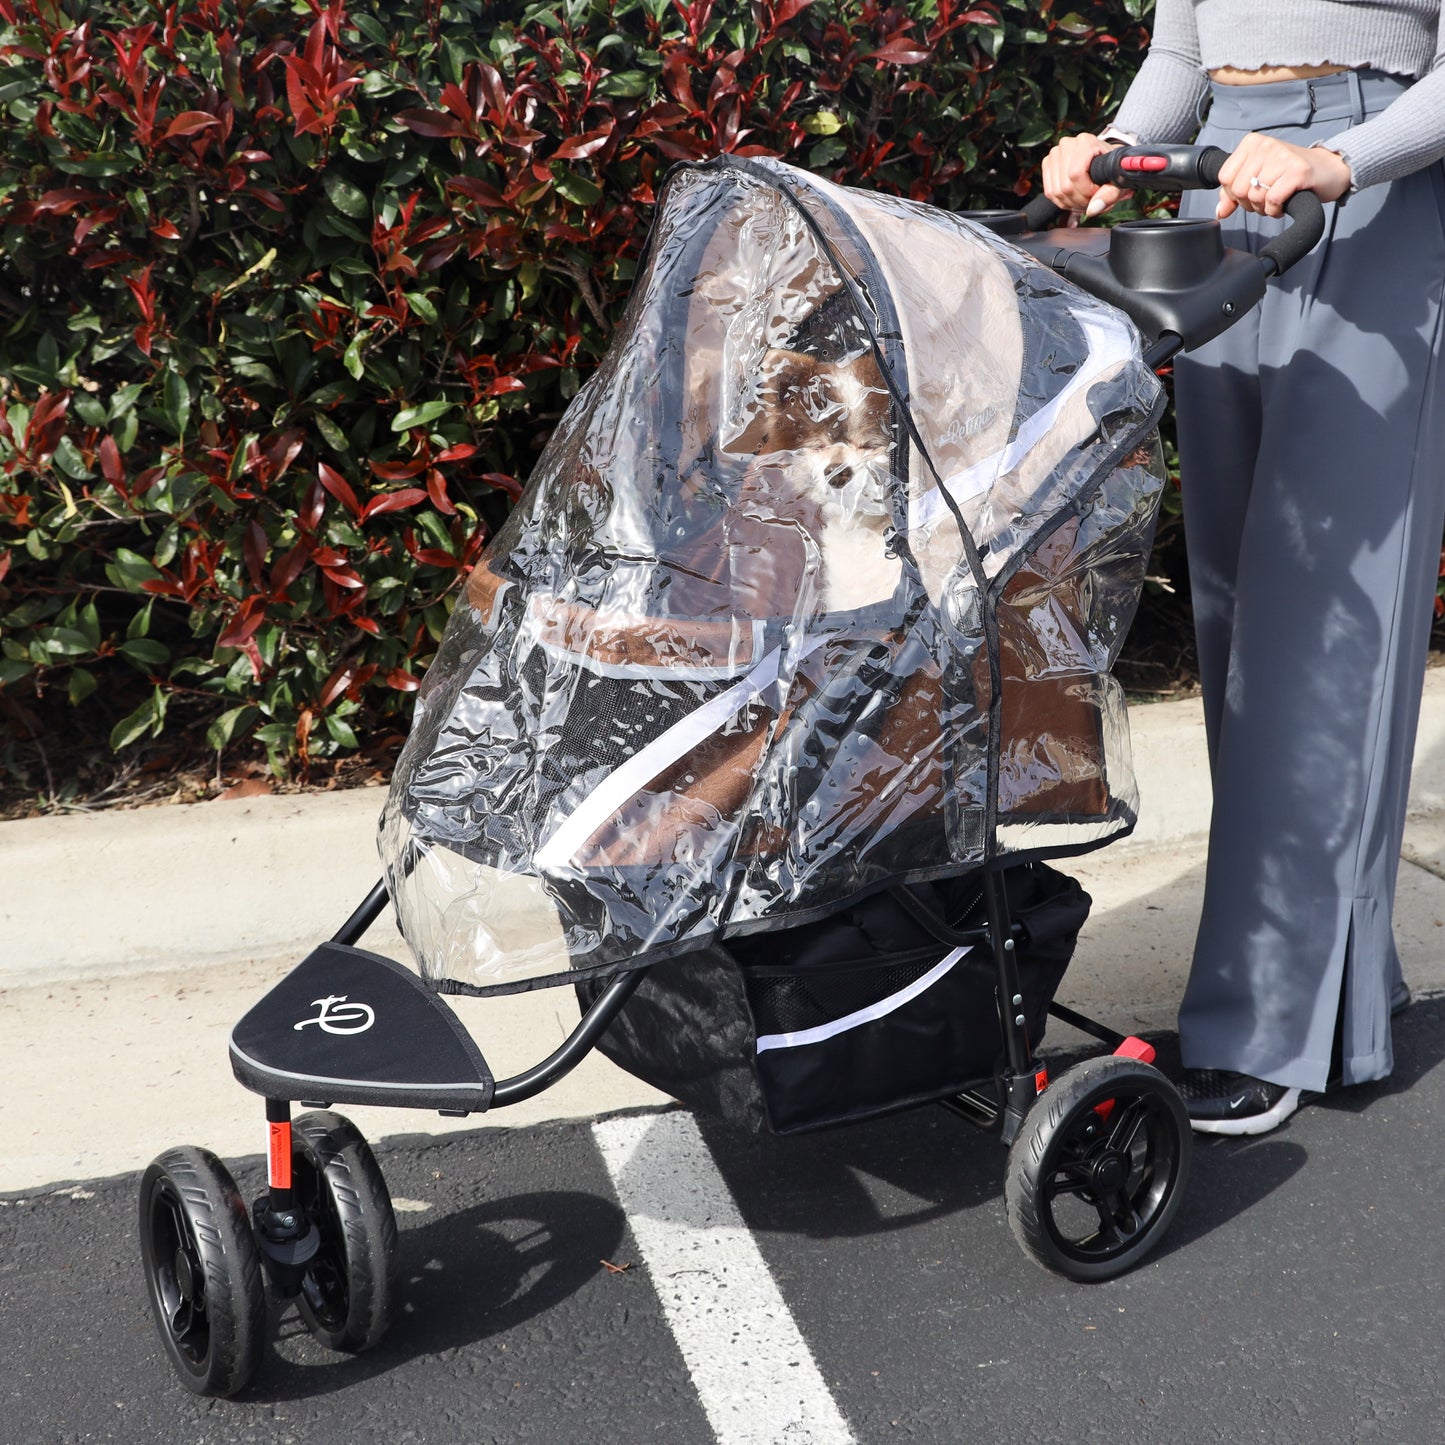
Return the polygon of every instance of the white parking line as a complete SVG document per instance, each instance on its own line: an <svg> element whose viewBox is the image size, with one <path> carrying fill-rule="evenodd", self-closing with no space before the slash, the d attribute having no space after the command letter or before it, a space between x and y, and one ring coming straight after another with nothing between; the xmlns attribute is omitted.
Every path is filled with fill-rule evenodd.
<svg viewBox="0 0 1445 1445"><path fill-rule="evenodd" d="M690 1114L673 1112L607 1119L593 1125L594 1135L719 1445L850 1445L854 1438L831 1395Z"/></svg>

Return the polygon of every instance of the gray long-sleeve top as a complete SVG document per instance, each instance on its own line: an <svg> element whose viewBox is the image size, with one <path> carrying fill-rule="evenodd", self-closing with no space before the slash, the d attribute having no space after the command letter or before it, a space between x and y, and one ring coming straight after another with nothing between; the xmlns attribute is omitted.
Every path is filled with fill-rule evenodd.
<svg viewBox="0 0 1445 1445"><path fill-rule="evenodd" d="M1412 80L1411 87L1382 112L1324 142L1348 161L1356 189L1396 179L1445 157L1445 38L1441 0L1156 0L1152 45L1114 121L1119 130L1156 142L1186 141L1198 130L1200 106L1209 86L1208 71L1227 66L1247 70L1273 66L1339 65L1350 68L1371 68Z"/></svg>

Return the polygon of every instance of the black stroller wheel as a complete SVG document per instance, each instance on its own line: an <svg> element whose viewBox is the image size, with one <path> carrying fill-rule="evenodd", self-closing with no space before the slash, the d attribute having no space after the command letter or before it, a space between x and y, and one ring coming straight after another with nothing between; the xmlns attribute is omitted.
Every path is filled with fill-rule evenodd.
<svg viewBox="0 0 1445 1445"><path fill-rule="evenodd" d="M1069 1069L1048 1087L1031 1111L1010 1150L1005 1193L1009 1223L1022 1248L1044 1267L1081 1282L1111 1279L1137 1264L1161 1239L1181 1202L1193 1148L1188 1116L1176 1089L1152 1066L1121 1056L1092 1058Z"/></svg>
<svg viewBox="0 0 1445 1445"><path fill-rule="evenodd" d="M163 1344L182 1383L197 1395L225 1397L246 1387L259 1365L266 1339L266 1294L247 1211L230 1173L217 1157L204 1149L182 1145L161 1155L144 1171L139 1196L139 1224L141 1248L150 1301Z"/></svg>
<svg viewBox="0 0 1445 1445"><path fill-rule="evenodd" d="M306 1210L320 1232L320 1247L306 1268L297 1302L302 1319L313 1336L333 1350L352 1353L372 1348L383 1337L390 1322L397 1285L397 1230L389 1192L373 1154L360 1132L345 1117L324 1110L300 1114L293 1122L293 1196L297 1207Z"/></svg>

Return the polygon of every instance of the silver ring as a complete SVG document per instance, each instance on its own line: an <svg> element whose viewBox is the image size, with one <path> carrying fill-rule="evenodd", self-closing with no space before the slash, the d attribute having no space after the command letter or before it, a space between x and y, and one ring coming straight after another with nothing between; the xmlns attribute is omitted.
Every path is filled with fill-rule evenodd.
<svg viewBox="0 0 1445 1445"><path fill-rule="evenodd" d="M1250 186L1251 189L1263 189L1267 191L1272 183L1265 182L1258 176L1251 177Z"/></svg>

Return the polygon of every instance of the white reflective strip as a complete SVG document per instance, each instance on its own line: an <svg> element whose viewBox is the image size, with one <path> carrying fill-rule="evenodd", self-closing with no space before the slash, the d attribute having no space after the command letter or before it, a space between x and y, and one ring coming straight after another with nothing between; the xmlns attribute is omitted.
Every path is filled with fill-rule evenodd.
<svg viewBox="0 0 1445 1445"><path fill-rule="evenodd" d="M949 972L971 948L967 946L952 951L924 975L902 989L873 1004L825 1024L793 1032L762 1035L756 1039L756 1052L805 1046L822 1042L837 1035L884 1017L918 996Z"/></svg>
<svg viewBox="0 0 1445 1445"><path fill-rule="evenodd" d="M527 617L524 624L527 639L549 656L565 664L580 667L596 675L626 680L713 681L740 676L761 653L765 636L765 624L758 619L749 623L751 642L747 658L737 664L698 665L690 666L663 661L648 663L608 663L589 655L546 640L542 637L539 616L542 603L535 597L529 600Z"/></svg>
<svg viewBox="0 0 1445 1445"><path fill-rule="evenodd" d="M1013 440L999 452L943 479L943 486L960 506L989 490L999 479L1018 469L1029 453L1043 441L1061 411L1082 391L1086 390L1106 371L1129 360L1133 349L1132 333L1120 321L1087 312L1076 316L1090 350L1085 360L1063 390L1020 425ZM948 508L941 489L935 487L910 501L909 530L931 526Z"/></svg>
<svg viewBox="0 0 1445 1445"><path fill-rule="evenodd" d="M590 836L668 766L680 759L778 680L782 648L774 648L748 676L674 724L603 779L560 824L534 856L537 866L545 869L564 865ZM799 662L825 639L810 638L795 656Z"/></svg>
<svg viewBox="0 0 1445 1445"><path fill-rule="evenodd" d="M596 1123L592 1130L646 1267L718 1445L850 1445L854 1439L690 1113L619 1116Z"/></svg>

